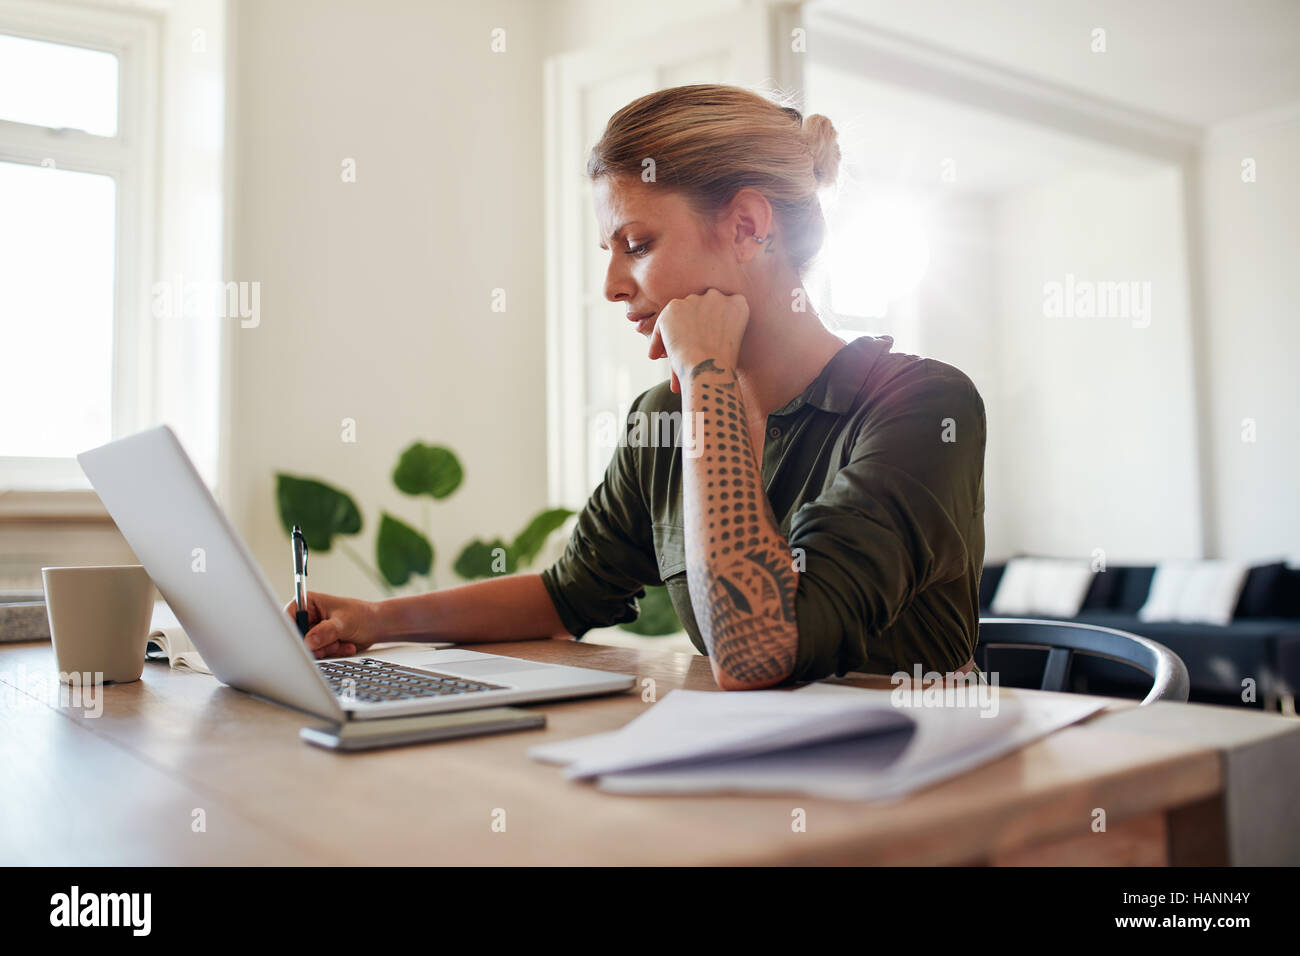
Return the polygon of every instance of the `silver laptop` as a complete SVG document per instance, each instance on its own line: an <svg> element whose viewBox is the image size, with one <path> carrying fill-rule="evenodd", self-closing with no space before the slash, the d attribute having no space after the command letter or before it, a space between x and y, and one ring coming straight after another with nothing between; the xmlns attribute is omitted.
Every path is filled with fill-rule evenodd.
<svg viewBox="0 0 1300 956"><path fill-rule="evenodd" d="M621 692L634 685L634 676L582 668L533 662L463 649L391 649L347 658L315 659L254 559L216 502L171 429L164 424L82 453L76 458L120 530L215 676L230 686L282 704L339 721L483 708L509 704ZM285 577L292 576L286 547Z"/></svg>

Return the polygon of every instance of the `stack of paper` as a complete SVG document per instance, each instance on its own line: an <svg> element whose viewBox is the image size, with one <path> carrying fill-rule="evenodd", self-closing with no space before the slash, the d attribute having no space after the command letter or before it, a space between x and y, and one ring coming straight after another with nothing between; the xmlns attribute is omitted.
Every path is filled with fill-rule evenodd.
<svg viewBox="0 0 1300 956"><path fill-rule="evenodd" d="M1105 705L1095 698L1029 694L1013 700L993 688L985 688L995 700L989 706L895 705L894 692L815 683L796 691L711 692L675 690L619 731L537 746L528 752L535 759L565 765L568 779L593 779L603 791L628 794L675 794L693 792L795 792L842 799L891 800L966 771L1093 714Z"/></svg>

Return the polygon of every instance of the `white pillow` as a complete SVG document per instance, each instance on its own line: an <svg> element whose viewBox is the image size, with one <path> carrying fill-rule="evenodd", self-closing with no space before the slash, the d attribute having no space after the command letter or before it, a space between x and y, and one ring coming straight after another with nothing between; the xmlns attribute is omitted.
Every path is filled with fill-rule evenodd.
<svg viewBox="0 0 1300 956"><path fill-rule="evenodd" d="M1026 613L1032 602L1031 594L1033 583L1034 559L1026 558L1012 558L1007 563L997 585L990 607L991 612L997 615L1020 615Z"/></svg>
<svg viewBox="0 0 1300 956"><path fill-rule="evenodd" d="M1228 560L1180 560L1161 563L1157 567L1147 600L1138 613L1139 620L1150 622L1204 623L1220 625L1229 624L1249 571L1249 564Z"/></svg>
<svg viewBox="0 0 1300 956"><path fill-rule="evenodd" d="M1092 569L1086 560L1023 557L1010 559L999 582L990 609L993 614L999 616L1043 615L1054 617L1070 618L1078 614L1092 580Z"/></svg>
<svg viewBox="0 0 1300 956"><path fill-rule="evenodd" d="M1189 580L1193 561L1168 561L1158 565L1154 574L1147 599L1138 612L1138 619L1145 621L1178 621L1179 602Z"/></svg>

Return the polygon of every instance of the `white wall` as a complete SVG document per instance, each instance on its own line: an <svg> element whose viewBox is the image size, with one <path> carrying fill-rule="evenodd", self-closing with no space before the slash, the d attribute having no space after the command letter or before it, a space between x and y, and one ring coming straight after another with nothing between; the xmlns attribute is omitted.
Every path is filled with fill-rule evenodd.
<svg viewBox="0 0 1300 956"><path fill-rule="evenodd" d="M750 0L657 0L653 3L643 3L638 0L535 0L534 6L545 8L542 19L548 55L580 49L636 42L636 36L654 32L675 22L684 23L743 8Z"/></svg>
<svg viewBox="0 0 1300 956"><path fill-rule="evenodd" d="M454 583L449 564L471 536L513 535L545 501L543 234L541 77L545 7L527 0L435 4L413 0L237 0L233 4L235 114L231 131L235 173L232 280L260 282L262 316L258 328L234 328L228 508L279 593L291 596L287 542L276 515L273 473L278 470L322 478L352 492L367 522L356 548L373 564L373 535L382 508L419 527L423 506L393 489L389 475L400 451L414 439L449 445L460 455L467 477L458 493L430 507L438 585ZM312 588L376 598L378 589L338 551L312 556ZM506 53L490 52L491 29L506 28ZM356 444L339 440L344 418L356 420ZM356 161L356 183L342 182L341 165L347 157ZM495 288L507 290L507 312L490 311Z"/></svg>
<svg viewBox="0 0 1300 956"><path fill-rule="evenodd" d="M202 283L205 289L222 278L225 169L225 80L227 28L225 0L172 0L166 4L162 57L162 134L159 152L159 235L155 281L168 284L182 298L176 283ZM207 482L217 483L219 472L221 318L204 311L190 320L175 317L157 321L155 413L175 430Z"/></svg>
<svg viewBox="0 0 1300 956"><path fill-rule="evenodd" d="M1051 185L1028 188L1009 195L997 207L999 389L989 406L990 456L997 459L1002 485L996 495L1008 508L1001 518L1015 547L1004 554L989 548L988 560L1008 557L1011 550L1042 554L1087 556L1103 548L1108 562L1125 563L1201 555L1201 540L1190 324L1188 308L1180 172L1168 166L1138 177L1088 171ZM1049 318L1044 315L1044 283L1065 281L1068 273L1077 279L1151 282L1151 320L1147 328L1136 318Z"/></svg>
<svg viewBox="0 0 1300 956"><path fill-rule="evenodd" d="M1200 177L1205 213L1205 294L1209 319L1207 339L1211 417L1205 428L1212 452L1212 500L1215 517L1216 550L1223 556L1260 561L1285 557L1300 564L1300 211L1300 107L1211 130ZM1256 182L1242 182L1242 160L1255 160ZM1243 419L1255 421L1256 441L1243 441Z"/></svg>
<svg viewBox="0 0 1300 956"><path fill-rule="evenodd" d="M985 403L988 431L985 459L985 551L992 556L1013 548L1008 501L1004 493L1003 462L998 453L1002 422L995 416L999 391L997 253L995 209L992 199L972 194L951 196L932 210L929 226L930 264L912 305L916 320L918 353L958 367L972 379Z"/></svg>
<svg viewBox="0 0 1300 956"><path fill-rule="evenodd" d="M990 414L987 529L989 561L1020 552L1086 555L1101 546L1110 562L1133 562L1202 554L1260 562L1282 559L1300 563L1300 394L1295 370L1300 357L1300 324L1292 318L1300 293L1300 190L1293 173L1300 165L1300 111L1292 107L1217 127L1207 135L1195 198L1201 203L1202 335L1192 338L1185 290L1180 181L1172 168L1138 180L1092 174L1055 187L1014 193L999 205L1000 265L997 345L999 389L986 399ZM1151 279L1155 314L1145 331L1119 320L1047 319L1042 316L1042 284L1069 271L1079 277ZM1196 442L1204 442L1208 473L1203 490ZM1256 183L1242 182L1242 161L1255 160ZM1255 441L1244 440L1247 418L1254 422ZM1202 530L1200 494L1205 493L1207 526ZM1192 361L1194 344L1205 350L1199 362ZM999 512L998 499L1013 507Z"/></svg>

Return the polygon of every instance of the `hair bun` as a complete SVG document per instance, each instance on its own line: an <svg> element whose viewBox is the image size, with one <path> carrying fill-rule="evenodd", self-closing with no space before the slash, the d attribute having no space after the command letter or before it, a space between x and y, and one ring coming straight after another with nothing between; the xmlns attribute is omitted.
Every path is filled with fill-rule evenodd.
<svg viewBox="0 0 1300 956"><path fill-rule="evenodd" d="M837 133L830 119L821 114L811 114L804 119L802 134L814 160L814 177L820 187L834 183L837 179L841 156Z"/></svg>

